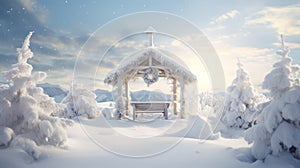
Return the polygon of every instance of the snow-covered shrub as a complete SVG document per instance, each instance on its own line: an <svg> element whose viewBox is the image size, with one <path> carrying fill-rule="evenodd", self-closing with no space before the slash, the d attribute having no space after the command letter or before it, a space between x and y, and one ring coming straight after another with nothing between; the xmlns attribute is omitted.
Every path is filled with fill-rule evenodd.
<svg viewBox="0 0 300 168"><path fill-rule="evenodd" d="M219 94L215 94L207 92L204 92L199 94L200 110L201 111L200 113L205 115L206 116L210 116L219 117L223 109L224 105L224 96Z"/></svg>
<svg viewBox="0 0 300 168"><path fill-rule="evenodd" d="M246 129L252 126L253 116L256 110L256 106L258 102L257 97L257 93L255 92L249 77L248 73L243 69L242 65L239 61L238 64L237 77L233 80L232 85L227 88L226 99L225 97L224 114L222 120L224 124L230 127L234 127Z"/></svg>
<svg viewBox="0 0 300 168"><path fill-rule="evenodd" d="M111 108L105 108L101 109L102 114L105 118L109 120L114 119L114 118L116 111L115 109Z"/></svg>
<svg viewBox="0 0 300 168"><path fill-rule="evenodd" d="M79 86L73 85L70 90L68 94L62 101L62 103L66 105L67 109L67 111L63 114L61 114L63 117L72 118L76 116L85 116L89 118L94 118L98 116L100 112L97 109L97 105L96 96L93 92L86 89L77 87Z"/></svg>
<svg viewBox="0 0 300 168"><path fill-rule="evenodd" d="M7 136L9 142L12 139L13 146L20 147L36 159L39 157L38 145L49 145L58 146L63 145L67 138L64 128L64 122L50 115L58 109L59 105L54 102L54 100L44 93L42 88L36 86L36 83L46 79L46 73L42 72L32 72L33 67L27 63L28 59L32 58L33 54L30 49L30 39L32 35L31 31L23 43L22 48L17 48L18 56L18 63L12 65L12 69L1 73L8 80L9 84L7 87L2 87L0 91L0 126L10 131L0 131L0 137ZM16 136L12 138L13 133Z"/></svg>
<svg viewBox="0 0 300 168"><path fill-rule="evenodd" d="M273 69L265 78L262 87L269 90L272 97L272 100L266 106L258 117L257 124L246 132L245 138L249 143L253 143L251 150L255 158L260 159L264 159L269 154L279 155L283 151L289 152L296 158L300 159L300 93L299 78L298 76L300 67L296 65L292 65L292 59L287 56L288 50L283 47L283 51L278 53L283 56L281 60L273 65Z"/></svg>

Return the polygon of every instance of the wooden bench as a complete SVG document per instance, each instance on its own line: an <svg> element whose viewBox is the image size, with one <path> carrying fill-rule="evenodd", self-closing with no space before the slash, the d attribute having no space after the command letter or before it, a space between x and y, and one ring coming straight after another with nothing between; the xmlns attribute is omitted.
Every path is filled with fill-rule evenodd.
<svg viewBox="0 0 300 168"><path fill-rule="evenodd" d="M131 102L131 104L133 108L133 120L137 119L136 118L137 113L163 113L164 116L167 121L168 117L168 113L167 109L169 108L170 104L170 102Z"/></svg>

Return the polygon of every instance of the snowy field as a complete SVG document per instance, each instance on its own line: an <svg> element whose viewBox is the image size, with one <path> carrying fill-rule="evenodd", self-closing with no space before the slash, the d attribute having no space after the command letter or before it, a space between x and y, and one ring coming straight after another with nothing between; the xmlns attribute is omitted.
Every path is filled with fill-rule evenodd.
<svg viewBox="0 0 300 168"><path fill-rule="evenodd" d="M169 120L165 120L161 118L149 123L135 122L126 119L120 120L105 120L102 116L89 120L81 117L73 126L67 127L68 141L65 147L61 148L57 148L49 146L42 146L42 156L36 161L23 151L11 148L0 150L0 168L9 168L20 167L24 168L41 167L45 168L62 167L71 167L75 168L84 167L163 167L209 167L213 168L234 167L268 167L272 168L295 167L300 166L300 161L295 159L287 155L282 157L268 156L264 162L259 160L254 162L250 153L250 149L248 144L242 137L234 139L228 139L220 137L216 137L211 140L206 140L195 138L182 138L177 132L188 125L191 120L174 118ZM152 154L153 150L159 153L146 157L140 157L144 154ZM172 149L164 150L167 145L172 145ZM133 141L128 141L121 137L128 137ZM102 141L98 139L96 135L102 138L105 137ZM192 127L191 131L200 129ZM194 126L199 127L200 125L195 123ZM203 120L194 120L200 122ZM116 150L112 152L108 150ZM125 156L123 154L133 156Z"/></svg>

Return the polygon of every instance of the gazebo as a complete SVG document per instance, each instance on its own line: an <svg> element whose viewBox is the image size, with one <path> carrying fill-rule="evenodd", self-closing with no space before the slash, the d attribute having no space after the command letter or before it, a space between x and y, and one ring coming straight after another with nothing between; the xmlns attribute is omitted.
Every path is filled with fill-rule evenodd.
<svg viewBox="0 0 300 168"><path fill-rule="evenodd" d="M130 102L129 95L128 84L131 79L142 77L145 83L149 86L153 83L157 82L161 78L165 78L172 81L172 87L173 97L172 95L173 112L176 116L178 113L178 89L177 87L179 83L180 89L180 117L183 118L185 117L185 103L190 100L185 98L184 94L185 92L185 85L192 83L197 82L197 78L189 69L181 59L175 55L169 52L154 46L153 41L153 31L145 32L150 34L150 46L136 52L120 63L118 67L107 74L106 78L104 79L104 83L111 85L115 88L114 93L114 99L120 118L125 115L129 115L129 106Z"/></svg>

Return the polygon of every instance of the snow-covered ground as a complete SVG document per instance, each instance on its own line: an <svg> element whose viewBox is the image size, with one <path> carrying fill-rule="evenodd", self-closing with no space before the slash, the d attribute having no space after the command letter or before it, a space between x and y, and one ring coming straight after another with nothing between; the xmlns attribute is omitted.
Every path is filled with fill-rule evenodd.
<svg viewBox="0 0 300 168"><path fill-rule="evenodd" d="M259 161L254 162L250 154L249 146L243 138L229 139L218 137L213 140L206 140L194 138L182 138L178 131L187 126L191 119L175 119L165 120L161 118L151 122L134 122L126 119L120 120L106 120L102 117L98 117L94 119L81 118L72 126L67 128L68 140L65 148L57 148L50 146L42 146L42 156L36 162L26 153L20 150L11 148L0 150L0 168L20 167L24 168L41 167L45 168L62 167L70 167L74 168L85 167L157 167L209 167L213 168L222 167L268 167L273 168L292 167L296 167L300 165L300 161L288 156L278 158L274 156L270 156L265 159L265 162ZM194 120L197 127L202 120ZM109 103L104 103L103 106L107 107Z"/></svg>
<svg viewBox="0 0 300 168"><path fill-rule="evenodd" d="M266 77L263 83L263 87L269 90L272 99L266 104L262 104L258 111L252 111L259 113L248 122L242 121L247 126L240 125L236 127L246 129L250 127L246 132L242 129L233 128L239 119L243 119L244 111L236 116L231 114L227 119L234 119L228 128L220 121L223 114L221 104L223 97L211 97L208 93L200 96L201 109L198 114L197 105L190 109L186 107L187 119L182 119L169 113L169 120L165 120L160 114L151 114L139 115L134 122L131 116L121 117L121 120L113 120L119 118L118 105L112 102L96 103L96 93L79 86L72 85L71 89L61 103L55 103L54 99L45 94L43 89L35 85L47 77L45 72L32 72L33 67L26 61L34 55L29 48L29 40L33 32L30 32L23 44L22 48L18 49L18 63L12 65L12 69L2 73L7 80L12 82L8 85L0 85L0 168L21 168L34 167L51 168L70 167L74 168L89 167L185 167L204 167L219 168L230 167L257 168L261 167L284 168L300 168L299 151L300 133L299 129L300 89L300 81L298 75L300 71L300 67L291 63L292 59L287 56L288 50L284 48L279 53L282 57L281 61L274 64L274 68ZM237 113L237 108L242 111L253 105L249 95L254 95L247 76L246 79L246 94L242 94L243 87L235 87L236 82L232 82L235 92L231 95L227 110ZM143 99L148 97L146 91L139 94ZM47 94L59 91L50 87ZM110 97L100 97L102 101ZM254 144L251 148L247 142ZM72 118L76 122L70 120L65 118ZM189 88L189 92L196 90ZM240 86L244 86L242 81Z"/></svg>

